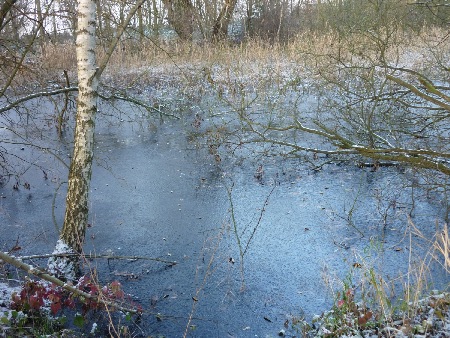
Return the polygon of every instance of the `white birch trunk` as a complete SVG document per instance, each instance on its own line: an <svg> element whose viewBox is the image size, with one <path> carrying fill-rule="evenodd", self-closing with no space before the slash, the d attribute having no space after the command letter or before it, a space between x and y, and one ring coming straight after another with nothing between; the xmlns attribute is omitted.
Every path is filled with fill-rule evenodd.
<svg viewBox="0 0 450 338"><path fill-rule="evenodd" d="M97 100L98 78L96 62L96 40L95 36L96 24L96 2L92 0L78 0L78 20L76 46L78 82L79 91L78 95L76 125L73 155L70 169L66 202L66 209L61 239L77 252L81 252L88 216L88 200L94 145L95 116L97 111Z"/></svg>
<svg viewBox="0 0 450 338"><path fill-rule="evenodd" d="M98 86L100 77L121 37L137 10L145 0L139 0L131 10L110 45L104 57L100 62L100 67L96 66L96 39L95 35L96 27L96 0L78 0L78 19L76 44L78 85L78 94L76 124L73 155L69 172L68 189L66 200L66 207L63 228L54 253L81 253L88 219L88 203L94 146L95 117L97 110ZM58 257L49 259L48 268L51 273L66 279L73 279L77 269L77 257Z"/></svg>
<svg viewBox="0 0 450 338"><path fill-rule="evenodd" d="M81 253L84 240L88 216L88 200L92 166L94 143L95 116L97 111L97 100L98 78L96 63L96 54L95 50L96 44L95 32L96 28L96 2L92 0L78 0L78 19L76 45L78 84L79 92L78 92L76 124L73 154L69 174L65 214L63 228L55 252L70 251ZM50 272L70 279L77 265L68 258L49 259L49 268Z"/></svg>

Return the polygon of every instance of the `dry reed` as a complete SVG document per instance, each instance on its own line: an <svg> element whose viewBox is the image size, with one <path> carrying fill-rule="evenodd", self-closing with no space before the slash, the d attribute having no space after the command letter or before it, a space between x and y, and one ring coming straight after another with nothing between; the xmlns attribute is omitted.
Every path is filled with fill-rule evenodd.
<svg viewBox="0 0 450 338"><path fill-rule="evenodd" d="M130 40L121 42L112 55L106 72L106 77L121 78L126 74L148 73L150 77L159 75L180 76L183 71L199 71L204 67L217 68L221 70L227 69L238 72L243 76L252 75L250 80L261 74L269 67L295 73L306 69L311 70L336 64L366 61L375 62L377 57L377 46L371 36L362 34L355 34L343 36L335 32L319 33L303 32L287 44L272 43L259 39L253 39L237 44L213 44L206 42L187 43L176 41L154 43L148 39L141 42ZM441 43L445 38L445 32L436 28L425 29L418 35L400 31L386 43L385 61L413 67L423 66L425 59L432 59L438 53L446 55L450 53L446 43ZM60 78L63 70L68 70L72 83L76 79L76 57L74 43L47 44L32 67L45 78ZM99 60L104 54L104 50L100 45L97 52Z"/></svg>

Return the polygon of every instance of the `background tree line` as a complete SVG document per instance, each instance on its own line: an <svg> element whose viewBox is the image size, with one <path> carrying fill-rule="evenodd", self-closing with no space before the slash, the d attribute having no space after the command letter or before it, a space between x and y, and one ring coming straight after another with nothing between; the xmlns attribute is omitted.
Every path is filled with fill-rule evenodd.
<svg viewBox="0 0 450 338"><path fill-rule="evenodd" d="M257 37L284 42L306 30L321 32L333 29L343 30L350 27L355 30L362 29L371 22L381 19L392 24L394 16L398 25L418 31L426 25L435 25L442 26L448 24L450 7L445 0L401 0L397 1L387 0L213 0L146 0L139 8L126 30L127 37L140 40L146 37L170 37L170 31L175 32L180 39L187 40L195 39L220 40L227 37L230 29L239 39L246 37ZM39 42L59 42L69 39L74 39L77 24L76 19L77 4L75 0L4 0L0 9L0 30L2 34L2 45L31 38L36 31ZM106 43L111 40L133 6L134 2L128 1L102 0L95 3L98 21L97 33L101 43ZM388 13L388 17L380 18L380 13ZM389 7L389 11L382 10Z"/></svg>

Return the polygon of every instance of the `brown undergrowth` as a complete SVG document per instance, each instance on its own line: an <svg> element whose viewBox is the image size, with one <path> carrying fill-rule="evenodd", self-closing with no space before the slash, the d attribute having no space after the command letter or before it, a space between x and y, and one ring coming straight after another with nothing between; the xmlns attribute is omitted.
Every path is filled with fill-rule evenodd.
<svg viewBox="0 0 450 338"><path fill-rule="evenodd" d="M376 61L379 54L377 42L366 34L351 34L343 36L334 31L323 33L303 32L287 44L272 43L258 39L247 40L239 44L198 42L188 43L176 41L162 42L145 41L141 43L134 41L126 41L121 43L112 55L105 76L118 80L129 74L131 79L148 82L147 76L152 77L159 74L163 76L186 76L193 70L201 72L204 67L217 69L218 73L213 76L226 78L227 72L239 70L242 75L263 76L267 67L275 68L279 67L280 73L292 67L294 72L298 72L301 68L311 71L325 66L330 62L336 63ZM386 61L399 62L403 60L413 68L427 60L433 62L433 55L429 55L431 47L435 57L440 53L448 53L446 45L438 42L445 41L446 32L436 28L423 29L419 35L403 31L398 32L386 42L384 55ZM23 68L23 75L30 73L38 73L49 80L62 79L63 69L70 73L71 82L75 84L76 68L76 58L74 43L63 43L61 44L48 44L41 52L37 52ZM101 59L104 53L103 49L98 47L98 58Z"/></svg>

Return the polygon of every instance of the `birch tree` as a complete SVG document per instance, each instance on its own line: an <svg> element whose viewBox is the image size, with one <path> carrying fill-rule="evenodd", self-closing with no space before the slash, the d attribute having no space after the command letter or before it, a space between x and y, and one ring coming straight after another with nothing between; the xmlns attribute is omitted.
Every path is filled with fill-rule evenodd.
<svg viewBox="0 0 450 338"><path fill-rule="evenodd" d="M130 11L98 66L96 60L96 0L78 0L78 15L76 45L78 84L77 110L73 154L69 172L68 189L66 200L66 207L63 228L54 253L81 253L86 231L89 210L88 205L89 191L92 169L92 162L94 154L94 143L95 117L97 110L98 89L100 77L121 37L137 10L145 0L139 0ZM77 271L77 262L69 257L57 257L49 259L49 269L53 274L73 280Z"/></svg>
<svg viewBox="0 0 450 338"><path fill-rule="evenodd" d="M96 29L96 2L92 0L78 0L78 14L76 44L78 87L77 111L73 155L70 167L68 185L68 190L66 198L66 207L63 228L55 252L81 252L88 215L88 197L92 168L95 121L95 116L97 109L97 93L99 78L96 67L96 41L95 37ZM59 276L64 276L69 279L73 279L75 270L74 262L67 258L50 258L49 263L49 268L51 272Z"/></svg>
<svg viewBox="0 0 450 338"><path fill-rule="evenodd" d="M96 5L94 0L79 0L78 11L78 28L76 41L77 69L79 87L73 157L70 168L64 225L61 236L75 251L80 252L88 213L88 194L92 163L95 121L95 116L97 109L97 93L99 80L96 68L95 38L96 22Z"/></svg>

